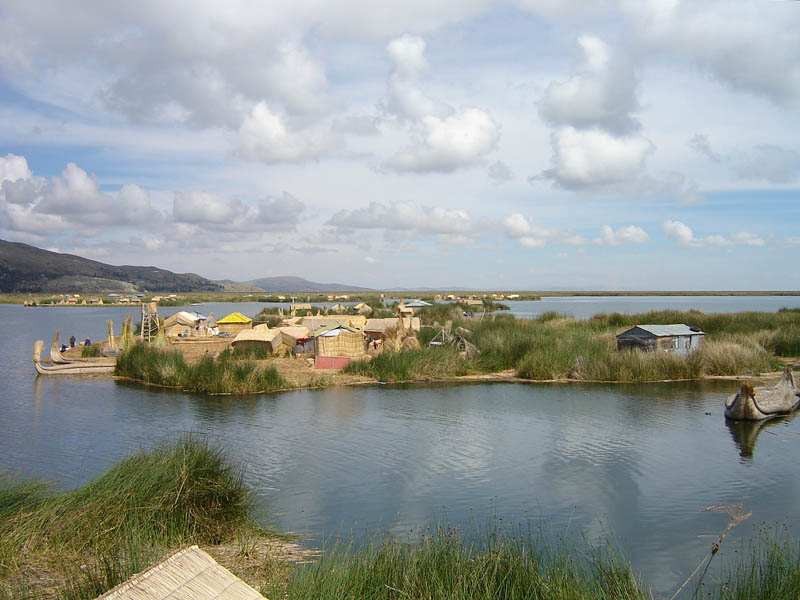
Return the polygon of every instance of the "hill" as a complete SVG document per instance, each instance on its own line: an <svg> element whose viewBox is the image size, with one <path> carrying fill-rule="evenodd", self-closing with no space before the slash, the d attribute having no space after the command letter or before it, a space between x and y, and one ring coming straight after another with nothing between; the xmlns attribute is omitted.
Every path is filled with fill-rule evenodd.
<svg viewBox="0 0 800 600"><path fill-rule="evenodd" d="M0 240L0 293L55 293L72 292L91 293L105 291L113 291L127 293L138 291L208 292L223 291L223 285L191 273L178 274L152 266L115 266L73 255L48 251L26 244Z"/></svg>
<svg viewBox="0 0 800 600"><path fill-rule="evenodd" d="M337 283L322 283L312 282L299 277L289 276L279 276L277 277L269 277L257 279L245 282L247 284L268 292L329 292L360 291L374 291L372 289Z"/></svg>

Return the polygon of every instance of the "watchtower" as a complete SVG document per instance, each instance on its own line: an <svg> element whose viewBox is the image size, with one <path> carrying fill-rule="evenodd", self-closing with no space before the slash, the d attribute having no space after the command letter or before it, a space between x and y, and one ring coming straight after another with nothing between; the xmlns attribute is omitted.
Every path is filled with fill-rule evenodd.
<svg viewBox="0 0 800 600"><path fill-rule="evenodd" d="M157 306L157 302L149 302L141 304L141 314L142 318L140 338L143 340L151 341L153 337L155 337L158 331L159 325Z"/></svg>

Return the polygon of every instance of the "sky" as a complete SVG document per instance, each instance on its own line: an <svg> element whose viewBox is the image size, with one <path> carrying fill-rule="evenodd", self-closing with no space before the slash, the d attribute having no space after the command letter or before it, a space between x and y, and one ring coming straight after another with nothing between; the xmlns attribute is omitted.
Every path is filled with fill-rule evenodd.
<svg viewBox="0 0 800 600"><path fill-rule="evenodd" d="M0 5L0 238L117 264L149 265L236 282L282 274L369 287L465 287L477 289L716 290L799 290L800 281L800 2L785 0L406 0L183 1L81 2L1 0Z"/></svg>

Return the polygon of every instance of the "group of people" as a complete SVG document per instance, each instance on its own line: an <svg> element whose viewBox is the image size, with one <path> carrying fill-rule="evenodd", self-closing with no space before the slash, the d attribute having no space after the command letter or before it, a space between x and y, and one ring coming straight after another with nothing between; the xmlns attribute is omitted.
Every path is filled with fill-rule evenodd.
<svg viewBox="0 0 800 600"><path fill-rule="evenodd" d="M74 348L77 340L76 336L74 334L69 337L69 348ZM83 343L84 346L91 346L91 341L88 336ZM68 348L67 343L62 343L60 351L65 352Z"/></svg>

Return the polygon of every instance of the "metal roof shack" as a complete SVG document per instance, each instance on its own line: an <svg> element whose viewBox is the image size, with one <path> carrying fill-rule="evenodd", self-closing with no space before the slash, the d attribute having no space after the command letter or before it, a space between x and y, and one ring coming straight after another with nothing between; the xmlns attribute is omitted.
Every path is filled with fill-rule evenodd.
<svg viewBox="0 0 800 600"><path fill-rule="evenodd" d="M618 350L627 349L636 349L646 351L660 351L678 354L688 354L698 348L704 343L705 333L698 328L682 324L671 324L669 325L638 325L616 336Z"/></svg>

